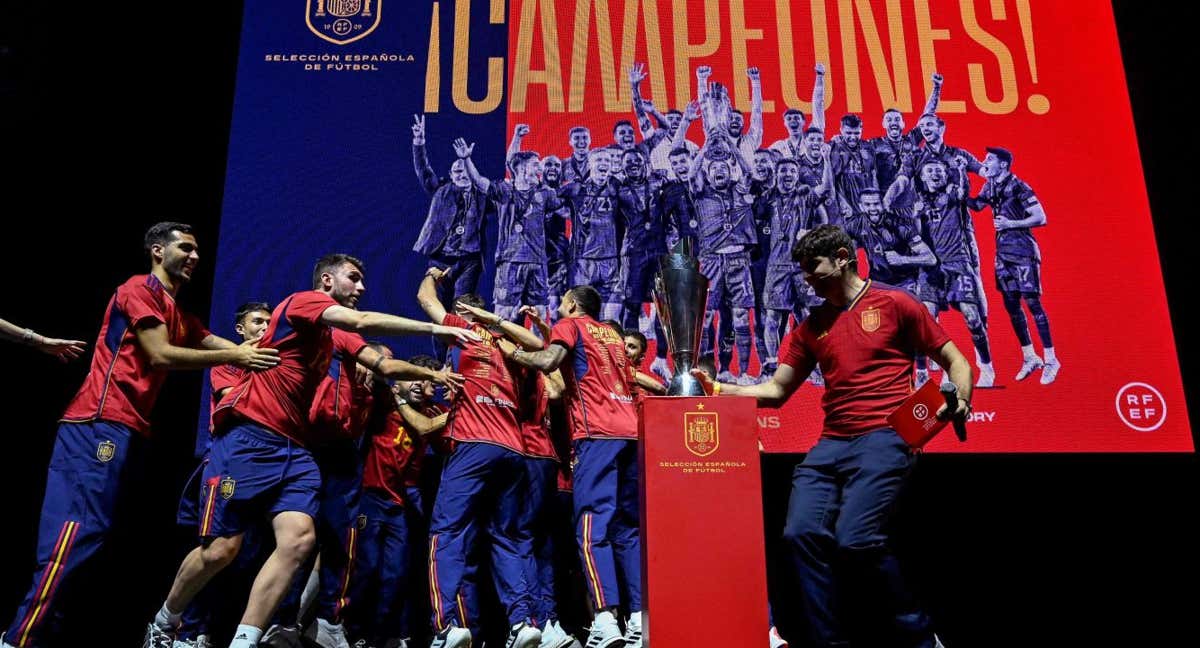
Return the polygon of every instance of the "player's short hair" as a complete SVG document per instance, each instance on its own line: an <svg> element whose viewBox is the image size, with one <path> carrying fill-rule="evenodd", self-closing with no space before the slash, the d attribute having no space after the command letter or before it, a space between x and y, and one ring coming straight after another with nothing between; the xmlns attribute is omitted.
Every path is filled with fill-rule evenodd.
<svg viewBox="0 0 1200 648"><path fill-rule="evenodd" d="M633 154L639 157L643 162L648 162L647 157L644 151L639 147L635 147L631 148L622 150L622 156Z"/></svg>
<svg viewBox="0 0 1200 648"><path fill-rule="evenodd" d="M735 109L731 108L729 112L731 114L736 114L744 118L745 113L739 109Z"/></svg>
<svg viewBox="0 0 1200 648"><path fill-rule="evenodd" d="M841 119L841 125L852 128L862 128L862 120L857 114L846 114Z"/></svg>
<svg viewBox="0 0 1200 648"><path fill-rule="evenodd" d="M945 122L937 115L933 113L923 113L920 117L918 121L927 118L932 118L938 126L944 126Z"/></svg>
<svg viewBox="0 0 1200 648"><path fill-rule="evenodd" d="M156 223L147 230L144 236L144 249L148 256L153 246L158 245L167 246L174 238L171 232L177 232L181 234L188 234L193 233L193 227L189 224L168 221Z"/></svg>
<svg viewBox="0 0 1200 648"><path fill-rule="evenodd" d="M986 152L990 153L996 156L997 159L1007 164L1011 168L1013 157L1012 153L1007 149L1000 147L985 147Z"/></svg>
<svg viewBox="0 0 1200 648"><path fill-rule="evenodd" d="M694 368L705 372L711 379L715 380L717 372L714 358L711 354L707 354L700 357L695 363Z"/></svg>
<svg viewBox="0 0 1200 648"><path fill-rule="evenodd" d="M601 148L594 148L589 151L588 156L589 161L594 158L599 159L606 157L611 154L607 147L603 147Z"/></svg>
<svg viewBox="0 0 1200 648"><path fill-rule="evenodd" d="M879 197L882 201L882 194L879 189L871 188L865 188L858 193L858 201L861 203L864 197L869 196L874 196Z"/></svg>
<svg viewBox="0 0 1200 648"><path fill-rule="evenodd" d="M782 168L783 166L788 165L794 166L799 170L799 162L795 159L788 157L782 157L782 159L778 160L776 164L776 169Z"/></svg>
<svg viewBox="0 0 1200 648"><path fill-rule="evenodd" d="M643 353L648 349L648 341L644 334L637 330L629 330L624 333L623 337L628 338L633 338L637 340Z"/></svg>
<svg viewBox="0 0 1200 648"><path fill-rule="evenodd" d="M243 304L239 306L235 314L234 323L236 325L242 323L242 320L249 314L260 311L271 313L271 308L267 302L251 301Z"/></svg>
<svg viewBox="0 0 1200 648"><path fill-rule="evenodd" d="M481 309L485 307L485 303L482 297L475 293L464 293L455 297L454 302Z"/></svg>
<svg viewBox="0 0 1200 648"><path fill-rule="evenodd" d="M835 225L825 224L808 231L805 235L796 242L791 251L793 261L803 264L807 260L822 257L833 259L839 249L846 248L850 253L849 264L855 267L857 260L855 253L856 248L852 239L843 229Z"/></svg>
<svg viewBox="0 0 1200 648"><path fill-rule="evenodd" d="M327 273L331 274L344 264L348 263L354 266L361 273L365 274L365 265L361 260L353 256L342 253L331 253L323 256L317 261L314 267L312 278L312 285L313 289L319 289L321 286L321 276Z"/></svg>
<svg viewBox="0 0 1200 648"><path fill-rule="evenodd" d="M537 153L532 151L519 151L511 156L509 160L510 168L514 171L531 161L535 162L539 160L539 157Z"/></svg>
<svg viewBox="0 0 1200 648"><path fill-rule="evenodd" d="M431 355L425 354L417 354L410 357L407 361L411 364L436 371L441 369L441 363Z"/></svg>
<svg viewBox="0 0 1200 648"><path fill-rule="evenodd" d="M625 334L625 332L621 324L618 321L611 319L601 321L602 325L603 324L614 330L617 334L623 338Z"/></svg>
<svg viewBox="0 0 1200 648"><path fill-rule="evenodd" d="M556 155L551 154L542 158L541 161L544 163L549 160L553 159L561 163L562 159Z"/></svg>
<svg viewBox="0 0 1200 648"><path fill-rule="evenodd" d="M942 160L936 158L932 158L925 161L920 164L918 170L918 174L926 167L931 165L940 166L944 168L948 173L950 168L948 164Z"/></svg>
<svg viewBox="0 0 1200 648"><path fill-rule="evenodd" d="M686 155L691 156L691 151L684 146L680 146L671 150L667 158L673 157L677 155Z"/></svg>
<svg viewBox="0 0 1200 648"><path fill-rule="evenodd" d="M578 133L586 133L590 135L590 131L587 127L581 126L574 126L569 131L569 136Z"/></svg>
<svg viewBox="0 0 1200 648"><path fill-rule="evenodd" d="M789 108L783 112L783 117L787 117L789 115L794 114L799 115L804 120L805 114L801 110L794 108Z"/></svg>
<svg viewBox="0 0 1200 648"><path fill-rule="evenodd" d="M819 128L814 126L810 126L804 130L803 135L806 136L813 133L819 134L824 136L824 131Z"/></svg>
<svg viewBox="0 0 1200 648"><path fill-rule="evenodd" d="M601 297L596 289L587 285L581 285L571 288L568 292L574 301L584 313L593 318L597 318L599 316L601 304Z"/></svg>
<svg viewBox="0 0 1200 648"><path fill-rule="evenodd" d="M884 113L885 117L888 113L896 113L902 115L901 111L898 109L894 107L890 107L884 111Z"/></svg>
<svg viewBox="0 0 1200 648"><path fill-rule="evenodd" d="M677 109L670 109L664 114L668 116L671 115L677 115L681 117L683 116L683 112L681 110Z"/></svg>
<svg viewBox="0 0 1200 648"><path fill-rule="evenodd" d="M618 128L622 126L629 126L632 130L633 126L632 121L626 120L618 120L614 125L613 130L614 136Z"/></svg>

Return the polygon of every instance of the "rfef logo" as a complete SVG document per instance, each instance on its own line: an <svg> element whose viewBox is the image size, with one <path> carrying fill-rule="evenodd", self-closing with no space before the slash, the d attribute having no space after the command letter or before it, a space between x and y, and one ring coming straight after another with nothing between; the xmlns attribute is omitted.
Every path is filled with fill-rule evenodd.
<svg viewBox="0 0 1200 648"><path fill-rule="evenodd" d="M1161 393L1149 384L1138 382L1134 382L1126 385L1119 390L1116 399L1116 409L1123 423L1134 430L1145 432L1153 431L1162 426L1166 419L1167 413L1167 405Z"/></svg>
<svg viewBox="0 0 1200 648"><path fill-rule="evenodd" d="M377 27L380 21L382 0L308 0L306 10L306 22L311 31L320 38L338 45L344 45L365 37Z"/></svg>

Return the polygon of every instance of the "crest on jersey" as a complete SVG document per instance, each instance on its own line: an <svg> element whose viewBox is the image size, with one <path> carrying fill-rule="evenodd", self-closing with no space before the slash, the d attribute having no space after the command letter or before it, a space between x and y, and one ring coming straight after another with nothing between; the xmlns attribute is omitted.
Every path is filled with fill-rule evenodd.
<svg viewBox="0 0 1200 648"><path fill-rule="evenodd" d="M236 481L230 477L224 477L219 483L219 492L223 499L227 500L231 499L235 491Z"/></svg>
<svg viewBox="0 0 1200 648"><path fill-rule="evenodd" d="M878 308L871 308L861 312L861 325L863 330L867 332L873 332L879 329L881 322L880 312Z"/></svg>
<svg viewBox="0 0 1200 648"><path fill-rule="evenodd" d="M106 463L112 460L115 456L116 446L112 441L106 440L99 443L97 448L96 455L97 459L102 463Z"/></svg>
<svg viewBox="0 0 1200 648"><path fill-rule="evenodd" d="M380 24L382 0L307 0L306 15L306 22L310 30L317 36L336 45L345 45L363 38L370 34Z"/></svg>
<svg viewBox="0 0 1200 648"><path fill-rule="evenodd" d="M719 433L718 414L713 412L686 412L685 417L685 445L690 452L696 456L703 457L713 454L719 446Z"/></svg>
<svg viewBox="0 0 1200 648"><path fill-rule="evenodd" d="M366 514L361 514L357 517L356 524L358 530L363 530L367 527L368 518Z"/></svg>

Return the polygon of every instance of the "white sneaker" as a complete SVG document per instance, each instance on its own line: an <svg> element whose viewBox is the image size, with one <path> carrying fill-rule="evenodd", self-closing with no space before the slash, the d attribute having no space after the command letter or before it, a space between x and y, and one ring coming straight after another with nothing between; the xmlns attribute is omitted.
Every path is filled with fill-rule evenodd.
<svg viewBox="0 0 1200 648"><path fill-rule="evenodd" d="M1018 381L1022 381L1033 372L1043 368L1044 363L1039 357L1035 356L1034 357L1025 359L1020 369L1015 378Z"/></svg>
<svg viewBox="0 0 1200 648"><path fill-rule="evenodd" d="M304 645L301 640L301 634L298 628L294 626L288 626L272 625L266 631L260 639L259 644L265 646L270 646L274 648L302 648Z"/></svg>
<svg viewBox="0 0 1200 648"><path fill-rule="evenodd" d="M511 627L506 644L506 648L539 648L542 637L541 631L537 627L525 622L521 622Z"/></svg>
<svg viewBox="0 0 1200 648"><path fill-rule="evenodd" d="M615 617L610 612L602 612L596 616L590 628L585 648L606 648L624 645L624 637L621 633Z"/></svg>
<svg viewBox="0 0 1200 648"><path fill-rule="evenodd" d="M626 630L624 636L627 648L641 648L643 641L642 613L639 611L631 614L626 620Z"/></svg>
<svg viewBox="0 0 1200 648"><path fill-rule="evenodd" d="M1056 359L1055 359L1045 363L1040 380L1040 384L1047 385L1054 382L1062 364Z"/></svg>
<svg viewBox="0 0 1200 648"><path fill-rule="evenodd" d="M716 379L717 382L727 383L728 384L736 382L736 379L730 371L726 370L722 370L717 374Z"/></svg>
<svg viewBox="0 0 1200 648"><path fill-rule="evenodd" d="M0 632L0 648L17 648L9 644L5 639L5 632Z"/></svg>
<svg viewBox="0 0 1200 648"><path fill-rule="evenodd" d="M324 619L318 618L316 624L316 633L314 641L323 648L351 648L345 635L343 624L334 624Z"/></svg>
<svg viewBox="0 0 1200 648"><path fill-rule="evenodd" d="M182 640L176 639L173 644L173 648L214 648L212 643L207 635L202 634L193 639Z"/></svg>
<svg viewBox="0 0 1200 648"><path fill-rule="evenodd" d="M776 627L772 626L769 632L769 648L788 648L789 646L788 642L781 637Z"/></svg>
<svg viewBox="0 0 1200 648"><path fill-rule="evenodd" d="M567 648L572 643L573 638L566 634L564 630L558 625L556 621L547 621L541 635L541 640L538 648Z"/></svg>
<svg viewBox="0 0 1200 648"><path fill-rule="evenodd" d="M165 629L152 622L149 623L144 637L143 648L173 648L175 640L175 628Z"/></svg>
<svg viewBox="0 0 1200 648"><path fill-rule="evenodd" d="M469 630L457 627L452 625L442 632L435 635L429 648L471 648L472 640L471 635Z"/></svg>
<svg viewBox="0 0 1200 648"><path fill-rule="evenodd" d="M660 358L656 357L652 362L650 368L652 373L656 374L665 381L670 381L673 377L666 358Z"/></svg>
<svg viewBox="0 0 1200 648"><path fill-rule="evenodd" d="M995 382L995 369L990 365L981 365L979 369L979 376L975 384L975 387L980 388L990 388L994 386Z"/></svg>
<svg viewBox="0 0 1200 648"><path fill-rule="evenodd" d="M934 635L934 648L945 648L944 644L942 642L939 637L935 634Z"/></svg>
<svg viewBox="0 0 1200 648"><path fill-rule="evenodd" d="M930 378L928 369L917 369L915 373L915 379L914 377L915 387L918 389L926 383Z"/></svg>

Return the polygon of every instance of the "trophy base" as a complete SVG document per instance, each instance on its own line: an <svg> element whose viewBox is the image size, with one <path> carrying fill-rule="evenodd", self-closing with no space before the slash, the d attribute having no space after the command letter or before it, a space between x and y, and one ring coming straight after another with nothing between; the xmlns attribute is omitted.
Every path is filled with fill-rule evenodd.
<svg viewBox="0 0 1200 648"><path fill-rule="evenodd" d="M693 376L689 373L676 374L672 379L667 390L667 396L707 396L700 382Z"/></svg>

